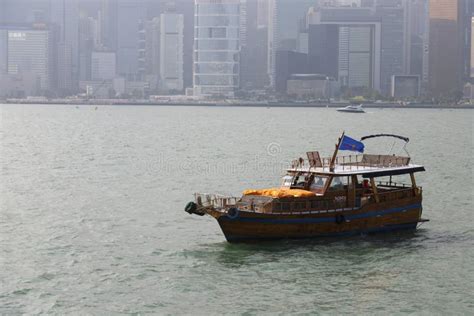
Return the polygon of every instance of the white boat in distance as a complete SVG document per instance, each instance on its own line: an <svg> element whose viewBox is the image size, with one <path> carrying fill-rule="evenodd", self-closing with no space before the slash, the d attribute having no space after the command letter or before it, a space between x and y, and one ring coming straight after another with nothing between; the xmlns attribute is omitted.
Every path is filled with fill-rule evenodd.
<svg viewBox="0 0 474 316"><path fill-rule="evenodd" d="M363 105L350 105L342 108L338 108L337 111L342 112L360 113L365 113L365 111L362 106Z"/></svg>

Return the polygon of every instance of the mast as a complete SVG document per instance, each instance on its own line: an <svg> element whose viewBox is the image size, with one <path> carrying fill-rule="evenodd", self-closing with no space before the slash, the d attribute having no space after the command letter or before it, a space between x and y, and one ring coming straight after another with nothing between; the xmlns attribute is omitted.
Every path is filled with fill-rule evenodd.
<svg viewBox="0 0 474 316"><path fill-rule="evenodd" d="M339 147L344 136L345 132L344 130L341 136L338 140L338 142L335 147L335 150L331 159L330 164L330 172L334 172L335 164L336 157L339 149Z"/></svg>

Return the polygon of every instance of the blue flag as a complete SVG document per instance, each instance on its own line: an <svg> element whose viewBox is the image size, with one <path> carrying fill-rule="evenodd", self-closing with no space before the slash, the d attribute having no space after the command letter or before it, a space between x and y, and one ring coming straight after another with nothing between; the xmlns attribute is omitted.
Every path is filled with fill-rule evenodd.
<svg viewBox="0 0 474 316"><path fill-rule="evenodd" d="M364 147L365 147L363 143L344 135L340 145L339 148L339 150L346 150L355 151L363 153L364 151Z"/></svg>

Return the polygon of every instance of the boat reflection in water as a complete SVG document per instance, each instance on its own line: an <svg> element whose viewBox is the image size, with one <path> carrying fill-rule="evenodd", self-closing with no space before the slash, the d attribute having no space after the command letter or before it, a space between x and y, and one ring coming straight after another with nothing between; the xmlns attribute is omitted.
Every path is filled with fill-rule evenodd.
<svg viewBox="0 0 474 316"><path fill-rule="evenodd" d="M186 204L185 211L191 214L212 216L217 220L228 242L236 242L288 238L307 238L329 236L341 236L409 229L416 229L417 225L428 220L422 219L422 188L415 183L415 172L426 171L422 165L411 164L409 155L404 156L369 154L361 154L346 156L338 156L338 150L348 150L364 152L364 140L376 137L396 137L408 143L408 138L395 135L383 134L362 137L360 142L344 135L339 140L333 155L329 158L321 158L317 151L308 152L306 161L302 158L295 160L284 176L280 187L267 189L245 190L241 197L231 197L214 194L195 193L195 200Z"/></svg>

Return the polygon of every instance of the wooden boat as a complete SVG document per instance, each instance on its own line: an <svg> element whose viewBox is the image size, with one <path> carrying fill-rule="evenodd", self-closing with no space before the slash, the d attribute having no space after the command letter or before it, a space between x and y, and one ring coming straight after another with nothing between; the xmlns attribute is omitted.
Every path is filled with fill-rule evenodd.
<svg viewBox="0 0 474 316"><path fill-rule="evenodd" d="M228 242L236 242L286 238L305 238L329 236L342 236L391 231L403 229L416 229L418 224L429 220L422 219L422 188L416 184L415 173L426 170L422 165L411 164L409 156L362 154L343 156L338 156L338 151L350 149L364 152L363 142L347 143L344 133L336 146L334 154L329 158L321 158L318 152L308 152L306 162L302 157L295 161L287 171L279 188L256 190L245 190L242 197L231 197L208 194L195 193L195 200L186 205L185 211L191 214L210 215L217 220ZM395 135L380 134L364 137L360 140L384 136L401 138L408 142L407 138Z"/></svg>

